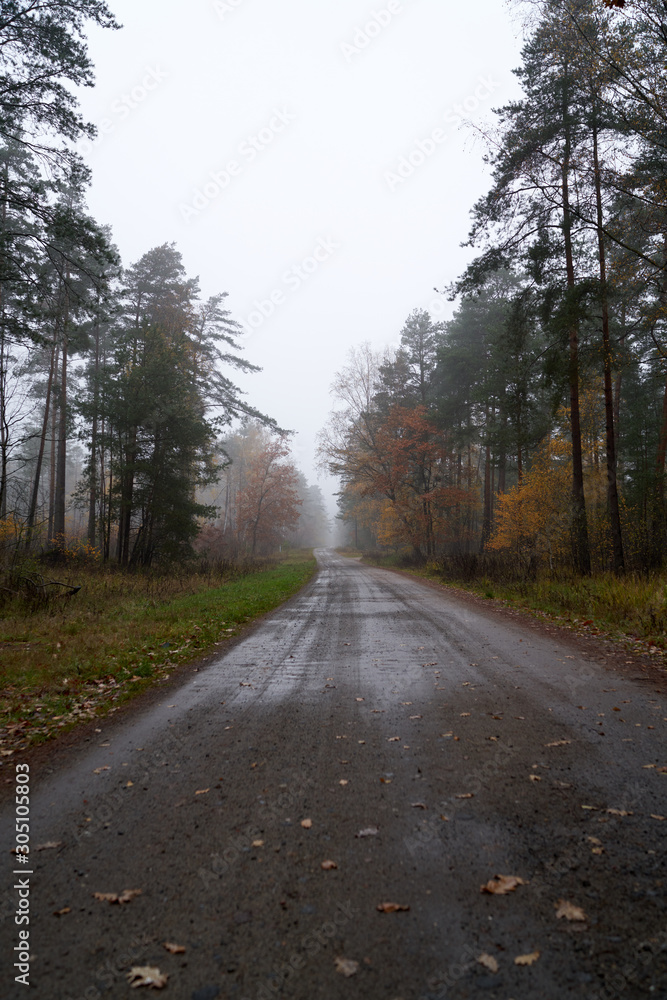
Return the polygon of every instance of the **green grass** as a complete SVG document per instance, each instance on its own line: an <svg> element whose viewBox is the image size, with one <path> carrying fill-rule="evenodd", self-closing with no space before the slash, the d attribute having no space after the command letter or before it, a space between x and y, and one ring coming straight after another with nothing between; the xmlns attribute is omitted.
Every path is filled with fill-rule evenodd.
<svg viewBox="0 0 667 1000"><path fill-rule="evenodd" d="M4 607L0 621L0 760L17 747L42 742L80 722L114 710L118 705L153 683L167 678L176 665L217 649L223 653L225 644L253 620L280 605L299 590L313 575L316 564L311 552L301 551L259 568L226 569L227 578L213 581L210 575L193 574L169 577L129 575L100 567L74 567L54 573L61 581L82 584L82 590L69 600L59 598L36 610L17 600Z"/></svg>

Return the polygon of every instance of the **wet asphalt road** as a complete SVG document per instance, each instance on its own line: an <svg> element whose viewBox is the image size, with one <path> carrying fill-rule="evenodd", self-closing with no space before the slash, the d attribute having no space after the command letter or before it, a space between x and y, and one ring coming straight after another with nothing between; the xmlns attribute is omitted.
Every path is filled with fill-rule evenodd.
<svg viewBox="0 0 667 1000"><path fill-rule="evenodd" d="M264 620L224 655L116 721L99 722L99 732L54 768L41 767L31 797L31 845L60 844L31 854L30 875L13 876L13 802L0 812L3 883L0 893L1 997L73 1000L158 995L178 1000L328 998L537 1000L667 998L667 909L664 851L667 817L665 733L667 706L653 683L607 662L602 645L581 643L397 574L366 567L328 551L319 553L320 572L296 598ZM30 991L14 981L13 952L21 927L14 922L20 878L30 886ZM169 978L165 989L131 988L126 977L131 967L156 967ZM497 874L519 876L525 883L506 896L481 893L480 886ZM142 890L126 903L99 902L92 894ZM556 917L560 899L583 909L584 921ZM484 953L497 962L497 972L477 961ZM378 913L382 902L410 908ZM533 964L516 965L516 957L529 955ZM164 941L186 948L172 955Z"/></svg>

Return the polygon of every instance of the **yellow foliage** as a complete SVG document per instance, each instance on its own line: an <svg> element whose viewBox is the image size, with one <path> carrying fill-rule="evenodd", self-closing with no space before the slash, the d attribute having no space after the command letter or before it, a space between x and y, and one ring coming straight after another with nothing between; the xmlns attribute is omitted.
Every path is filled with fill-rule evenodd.
<svg viewBox="0 0 667 1000"><path fill-rule="evenodd" d="M4 518L0 519L0 546L14 545L18 542L20 531L20 525L11 515Z"/></svg>
<svg viewBox="0 0 667 1000"><path fill-rule="evenodd" d="M496 510L496 526L488 547L495 550L512 549L519 558L527 560L532 557L548 558L550 562L565 555L569 545L569 531L571 519L571 447L562 437L553 437L546 442L536 454L531 467L518 485L499 497Z"/></svg>

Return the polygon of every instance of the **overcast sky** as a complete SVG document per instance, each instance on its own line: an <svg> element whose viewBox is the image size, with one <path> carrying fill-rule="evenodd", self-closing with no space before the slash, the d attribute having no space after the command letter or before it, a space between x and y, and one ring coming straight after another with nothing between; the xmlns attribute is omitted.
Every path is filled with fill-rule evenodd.
<svg viewBox="0 0 667 1000"><path fill-rule="evenodd" d="M433 291L458 277L472 253L459 245L467 236L471 204L488 188L481 143L459 122L464 115L477 124L490 119L492 110L520 93L512 70L519 62L518 26L502 0L452 4L444 0L193 0L108 0L123 30L90 33L90 51L96 67L97 86L80 94L84 114L101 130L97 142L82 150L94 173L88 206L98 221L110 224L125 266L163 242L176 242L190 277L198 274L204 296L226 291L228 307L246 329L245 355L264 370L240 381L251 403L297 432L292 450L310 481L315 481L315 437L332 406L328 385L351 347L368 339L377 348L396 343L406 318L414 308L427 308L438 320L451 314L451 305ZM319 481L328 495L336 484Z"/></svg>

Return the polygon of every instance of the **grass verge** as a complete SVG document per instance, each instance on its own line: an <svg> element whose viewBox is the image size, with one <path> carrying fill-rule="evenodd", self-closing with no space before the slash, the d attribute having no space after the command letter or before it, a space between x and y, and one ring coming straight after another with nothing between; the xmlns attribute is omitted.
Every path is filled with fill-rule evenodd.
<svg viewBox="0 0 667 1000"><path fill-rule="evenodd" d="M226 579L215 581L199 574L157 578L126 575L109 569L72 567L58 575L68 583L83 584L80 592L69 599L59 598L38 610L15 603L5 608L0 623L0 761L8 761L16 751L43 742L83 721L112 712L122 703L155 682L167 678L177 665L214 650L224 651L225 643L258 617L277 607L298 591L312 576L317 565L310 552L300 551L267 566L228 570Z"/></svg>

